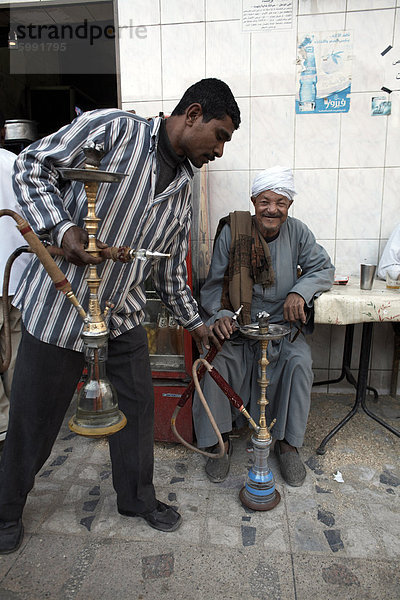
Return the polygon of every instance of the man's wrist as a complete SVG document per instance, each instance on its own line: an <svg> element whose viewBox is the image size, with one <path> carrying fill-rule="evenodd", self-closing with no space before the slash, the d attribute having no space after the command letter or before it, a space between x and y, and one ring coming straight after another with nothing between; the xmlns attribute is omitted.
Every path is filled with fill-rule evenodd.
<svg viewBox="0 0 400 600"><path fill-rule="evenodd" d="M70 221L64 220L57 224L50 232L53 243L59 247L63 246L62 245L62 240L65 234L71 227L76 225Z"/></svg>

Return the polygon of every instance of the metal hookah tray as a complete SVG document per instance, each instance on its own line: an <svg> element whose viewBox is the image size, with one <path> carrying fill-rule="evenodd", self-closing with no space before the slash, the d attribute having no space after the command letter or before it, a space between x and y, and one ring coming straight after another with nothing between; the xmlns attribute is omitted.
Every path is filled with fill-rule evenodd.
<svg viewBox="0 0 400 600"><path fill-rule="evenodd" d="M118 183L127 175L123 173L104 171L103 170L74 168L60 168L58 170L62 177L67 180L72 180L86 182L95 182Z"/></svg>
<svg viewBox="0 0 400 600"><path fill-rule="evenodd" d="M261 332L258 322L238 327L240 332L247 337L254 339L263 340L267 340L278 339L283 337L289 334L290 330L287 326L283 325L275 324L269 324L266 333Z"/></svg>

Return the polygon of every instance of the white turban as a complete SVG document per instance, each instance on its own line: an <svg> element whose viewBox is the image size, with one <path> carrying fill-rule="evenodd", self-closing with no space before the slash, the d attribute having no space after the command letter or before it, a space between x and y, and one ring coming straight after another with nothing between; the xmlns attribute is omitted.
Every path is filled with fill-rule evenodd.
<svg viewBox="0 0 400 600"><path fill-rule="evenodd" d="M295 194L293 173L291 169L286 167L276 166L259 173L254 179L252 186L251 194L254 199L256 197L261 193L265 191L270 190L278 194L286 196L291 202Z"/></svg>

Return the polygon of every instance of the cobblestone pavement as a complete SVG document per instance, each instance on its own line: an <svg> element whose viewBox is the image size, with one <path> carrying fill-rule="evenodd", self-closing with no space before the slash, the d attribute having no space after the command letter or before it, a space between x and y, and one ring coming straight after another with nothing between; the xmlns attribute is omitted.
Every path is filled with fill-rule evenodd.
<svg viewBox="0 0 400 600"><path fill-rule="evenodd" d="M237 496L253 457L247 450L248 432L243 430L233 433L234 451L229 478L221 484L210 484L204 473L204 458L176 444L155 443L155 481L158 498L178 507L185 521L176 533L166 534L151 529L142 519L123 517L117 513L107 441L82 438L70 432L65 421L50 458L38 476L24 513L25 537L21 548L14 554L0 557L0 600L140 600L144 599L183 600L243 599L250 600L399 600L400 596L400 467L399 456L400 440L365 415L357 414L329 444L325 456L318 456L315 450L322 438L346 413L352 403L352 396L314 395L305 444L300 453L307 466L307 479L301 488L293 488L283 484L273 451L269 460L282 500L271 512L256 512L242 506ZM400 403L385 396L371 407L400 429Z"/></svg>

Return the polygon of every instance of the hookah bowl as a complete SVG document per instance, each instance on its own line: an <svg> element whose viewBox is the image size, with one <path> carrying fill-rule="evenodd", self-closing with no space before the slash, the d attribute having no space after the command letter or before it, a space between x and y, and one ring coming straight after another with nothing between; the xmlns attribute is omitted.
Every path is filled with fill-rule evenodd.
<svg viewBox="0 0 400 600"><path fill-rule="evenodd" d="M280 501L280 495L275 486L274 476L268 465L268 458L272 441L270 431L276 420L267 427L265 412L268 401L266 395L266 390L268 382L266 375L266 369L269 362L267 358L267 347L270 340L279 339L289 334L289 327L277 324L269 324L269 313L263 312L257 315L258 323L238 327L243 335L252 339L256 339L260 342L261 356L259 362L261 369L261 376L258 380L261 388L261 395L258 403L260 407L260 413L259 426L256 433L252 437L254 452L254 462L248 473L244 487L239 491L239 497L243 505L254 510L263 511L272 510Z"/></svg>

